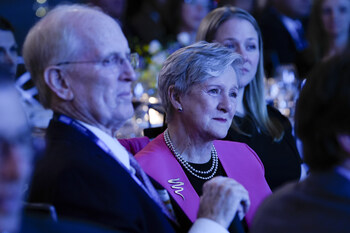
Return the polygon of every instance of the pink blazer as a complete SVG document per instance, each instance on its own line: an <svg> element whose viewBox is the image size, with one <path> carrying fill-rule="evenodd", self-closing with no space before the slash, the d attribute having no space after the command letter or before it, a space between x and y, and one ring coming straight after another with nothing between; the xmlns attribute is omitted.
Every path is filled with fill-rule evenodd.
<svg viewBox="0 0 350 233"><path fill-rule="evenodd" d="M199 197L187 177L181 166L166 145L162 133L148 144L144 149L137 153L135 157L147 174L153 178L165 188L182 209L191 221L194 222L196 218L199 206ZM243 143L228 141L215 140L214 144L218 154L219 159L227 175L243 185L248 190L251 204L249 209L245 217L249 227L253 218L253 216L261 202L271 193L271 191L264 177L264 168L262 163L257 155L250 147Z"/></svg>

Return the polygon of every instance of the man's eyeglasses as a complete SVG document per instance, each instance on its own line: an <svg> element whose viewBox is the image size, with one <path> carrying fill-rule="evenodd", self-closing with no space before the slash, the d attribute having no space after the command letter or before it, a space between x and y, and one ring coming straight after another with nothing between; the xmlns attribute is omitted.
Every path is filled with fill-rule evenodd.
<svg viewBox="0 0 350 233"><path fill-rule="evenodd" d="M139 55L136 53L130 53L125 56L125 58L120 56L119 54L114 54L106 58L99 61L70 61L60 62L54 65L58 66L71 64L75 64L94 63L101 64L102 66L107 67L115 66L122 67L125 63L127 61L130 63L133 68L133 69L137 69L139 65Z"/></svg>

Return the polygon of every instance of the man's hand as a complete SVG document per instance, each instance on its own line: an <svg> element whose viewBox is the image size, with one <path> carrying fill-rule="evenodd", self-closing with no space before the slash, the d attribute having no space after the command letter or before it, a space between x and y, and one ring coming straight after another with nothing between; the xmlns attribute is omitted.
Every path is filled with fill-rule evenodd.
<svg viewBox="0 0 350 233"><path fill-rule="evenodd" d="M236 213L238 213L240 217L245 215L250 205L249 197L248 192L241 184L230 178L226 177L214 177L214 178L206 182L203 187L203 194L200 199L200 205L197 217L200 218L207 218L212 220L218 223L224 227L228 228Z"/></svg>

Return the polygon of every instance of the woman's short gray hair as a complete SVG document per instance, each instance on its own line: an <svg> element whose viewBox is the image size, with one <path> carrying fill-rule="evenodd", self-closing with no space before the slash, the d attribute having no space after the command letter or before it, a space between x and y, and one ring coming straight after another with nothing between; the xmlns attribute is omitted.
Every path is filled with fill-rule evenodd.
<svg viewBox="0 0 350 233"><path fill-rule="evenodd" d="M218 77L224 72L227 67L232 66L238 76L240 72L239 68L242 63L242 59L240 55L225 47L217 43L209 43L202 41L180 49L170 55L164 63L159 74L158 83L159 93L165 112L166 110L167 120L169 122L172 116L173 110L168 93L169 87L173 85L175 91L179 94L186 94L194 84L201 83L212 77Z"/></svg>

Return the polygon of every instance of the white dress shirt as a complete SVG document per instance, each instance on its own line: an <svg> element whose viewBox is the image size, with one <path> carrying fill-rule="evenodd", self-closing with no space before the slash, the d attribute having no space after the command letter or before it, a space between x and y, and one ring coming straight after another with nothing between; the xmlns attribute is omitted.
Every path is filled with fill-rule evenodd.
<svg viewBox="0 0 350 233"><path fill-rule="evenodd" d="M77 121L89 130L106 145L112 152L111 156L117 161L124 165L126 168L130 170L129 154L128 153L126 149L121 145L117 139L112 137L100 129L80 121Z"/></svg>

